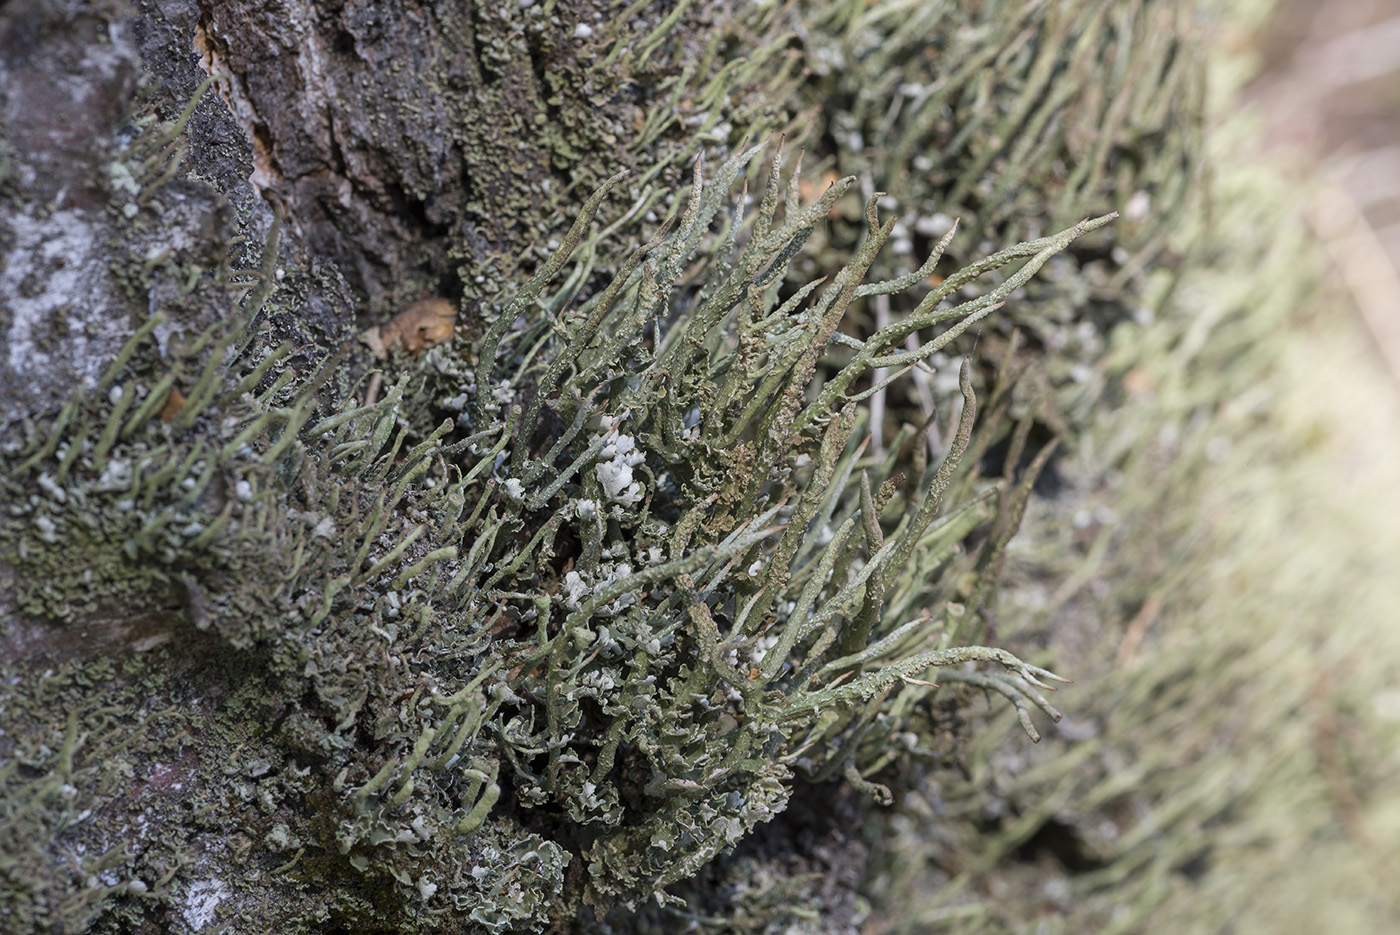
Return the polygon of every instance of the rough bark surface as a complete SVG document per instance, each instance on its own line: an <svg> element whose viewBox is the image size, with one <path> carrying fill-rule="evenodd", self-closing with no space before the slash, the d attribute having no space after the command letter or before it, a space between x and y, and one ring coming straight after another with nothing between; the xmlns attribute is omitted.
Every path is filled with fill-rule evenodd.
<svg viewBox="0 0 1400 935"><path fill-rule="evenodd" d="M491 2L206 3L172 1L145 4L136 28L147 69L164 79L161 90L167 107L179 108L205 74L214 74L224 103L222 127L194 125L193 167L229 192L247 182L267 202L285 205L292 238L309 255L334 261L365 302L360 313L368 321L427 294L463 299L470 312L539 261L530 249L559 234L560 209L579 203L612 173L657 157L657 146L676 145L674 137L639 144L637 133L660 80L695 62L732 16L728 3L693 4L683 26L695 42L667 62L600 64L611 43L655 26L660 16L648 8L623 21L616 4L597 0L527 5ZM241 132L228 134L228 114Z"/></svg>

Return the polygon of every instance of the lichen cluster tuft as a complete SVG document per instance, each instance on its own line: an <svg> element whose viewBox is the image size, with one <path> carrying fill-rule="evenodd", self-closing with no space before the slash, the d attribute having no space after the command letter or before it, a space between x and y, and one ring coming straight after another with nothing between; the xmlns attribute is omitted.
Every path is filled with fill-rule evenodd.
<svg viewBox="0 0 1400 935"><path fill-rule="evenodd" d="M282 932L537 932L660 917L671 928L720 889L774 925L812 903L801 873L742 848L784 811L825 793L887 806L963 740L953 729L970 695L1002 696L1032 740L1053 674L995 645L994 600L1009 548L1043 468L1104 387L1091 362L1138 302L1139 272L1166 248L1151 211L1176 211L1195 158L1171 89L1194 88L1194 62L1138 1L968 5L909 20L915 2L629 5L616 29L547 16L555 3L481 9L480 54L507 78L573 37L535 121L543 156L529 185L516 178L507 134L488 120L447 122L478 176L449 213L426 182L403 190L444 215L391 253L364 282L281 234L308 220L214 194L184 136L209 81L170 122L137 118L112 139L100 229L112 238L99 288L139 312L125 344L54 405L7 408L0 446L0 931L203 931L249 919ZM1167 92L1133 91L1128 52L1145 56ZM784 156L781 126L803 136L810 170ZM390 298L433 310L427 325L386 313ZM469 102L475 83L420 91ZM413 107L374 131L404 136ZM372 351L351 339L373 321L380 344ZM554 207L579 201L597 186L571 225ZM703 43L683 26L715 25ZM421 295L448 280L451 299Z"/></svg>
<svg viewBox="0 0 1400 935"><path fill-rule="evenodd" d="M935 459L914 427L876 458L862 441L874 371L915 368L997 308L1051 256L1107 216L999 253L927 287L945 239L917 275L867 283L864 276L891 232L871 198L866 239L845 267L786 294L786 266L855 180L841 179L808 205L775 151L757 208L733 190L763 149L741 151L675 201L675 216L601 287L567 305L548 294L583 242L614 179L589 201L558 250L478 339L434 347L424 365L464 372L456 415L423 432L399 415L414 383L407 372L372 402L336 396L331 380L349 347L312 367L285 366L292 347L270 343L262 307L275 297L276 276L261 277L239 316L194 335L166 334L160 312L139 328L93 391L79 391L52 421L5 427L1 551L19 620L72 635L148 608L147 656L202 638L284 707L256 715L272 728L241 737L228 768L262 782L230 781L236 796L262 803L266 821L242 821L219 795L204 810L242 828L267 875L248 889L319 880L397 894L391 904L442 908L495 932L537 928L563 905L656 899L785 808L794 774L815 782L842 777L884 802L892 793L870 777L923 743L909 725L937 690L928 673L1001 691L1018 706L1054 712L1037 690L1051 674L1002 650L961 644L966 604L990 587L1034 476L983 479L967 456L979 403L968 362L961 366L957 427ZM50 822L48 838L63 841L119 799L138 809L154 783L112 776L112 738L91 727L98 713L62 703L43 708L44 683L25 679L5 700L32 737L55 736L4 774L6 804L50 809L50 784L76 827ZM853 304L917 286L925 291L912 314L861 339L840 329ZM154 898L148 872L55 909L70 918L115 899ZM58 858L13 840L35 863L10 869L11 893L36 902L53 895L33 870ZM958 290L1016 259L1026 263L996 288L967 297ZM103 850L118 877L144 865L139 856ZM86 658L67 659L57 679L94 671ZM582 886L564 888L566 868L583 867ZM217 749L190 739L200 761ZM367 897L362 912L390 912ZM182 884L167 873L166 898Z"/></svg>

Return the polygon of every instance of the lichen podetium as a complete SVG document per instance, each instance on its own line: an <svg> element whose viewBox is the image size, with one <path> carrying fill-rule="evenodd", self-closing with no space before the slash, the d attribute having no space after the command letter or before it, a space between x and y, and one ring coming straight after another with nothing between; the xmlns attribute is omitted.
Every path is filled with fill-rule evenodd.
<svg viewBox="0 0 1400 935"><path fill-rule="evenodd" d="M334 887L337 918L390 922L416 911L412 927L469 924L482 931L535 930L578 909L657 898L785 807L794 775L816 781L842 777L884 801L891 793L870 778L896 750L919 749L913 726L937 691L928 670L984 661L1001 665L976 677L1018 704L1056 714L1037 690L1053 675L1002 650L954 642L970 596L990 586L1033 477L984 480L966 458L978 406L971 364L961 364L957 431L933 464L908 445L875 458L863 440L873 370L915 367L996 310L1058 250L1112 220L1105 216L1003 251L930 289L924 278L864 282L892 227L869 199L865 239L848 262L823 279L790 289L781 274L855 179L840 179L807 205L794 199L775 146L756 209L733 191L742 175L762 176L758 147L733 154L706 179L702 158L670 221L591 294L566 307L546 297L594 233L594 215L614 179L589 201L557 251L481 336L431 348L417 366L458 374L456 415L424 427L400 416L420 382L412 365L370 406L335 391L336 354L311 369L282 366L292 348L271 343L255 306L276 301L274 276L264 277L235 319L159 346L154 324L139 330L93 391L79 391L53 420L4 428L0 557L13 603L4 701L11 746L0 780L6 815L6 916L71 928L135 919L158 906L306 922L317 888ZM926 290L908 317L860 336L850 316L868 298L913 287ZM215 851L250 869L239 879L202 877ZM959 290L1012 261L1025 265L982 295ZM965 547L979 528L987 547Z"/></svg>

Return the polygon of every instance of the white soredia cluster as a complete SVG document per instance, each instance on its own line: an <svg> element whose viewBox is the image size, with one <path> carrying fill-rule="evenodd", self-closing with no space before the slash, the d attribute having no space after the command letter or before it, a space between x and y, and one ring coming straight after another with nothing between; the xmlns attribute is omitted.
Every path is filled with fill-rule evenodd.
<svg viewBox="0 0 1400 935"><path fill-rule="evenodd" d="M646 457L637 447L633 437L626 435L616 435L601 448L599 455L602 460L596 465L597 478L606 496L612 501L627 506L634 506L644 497L641 483L633 480L633 467L642 464Z"/></svg>
<svg viewBox="0 0 1400 935"><path fill-rule="evenodd" d="M630 576L632 572L632 566L626 563L605 563L598 570L597 575L581 574L577 571L570 571L565 576L563 585L565 605L571 609L577 609L588 596ZM612 616L637 603L637 594L628 591L611 602L595 609L594 613L600 616Z"/></svg>

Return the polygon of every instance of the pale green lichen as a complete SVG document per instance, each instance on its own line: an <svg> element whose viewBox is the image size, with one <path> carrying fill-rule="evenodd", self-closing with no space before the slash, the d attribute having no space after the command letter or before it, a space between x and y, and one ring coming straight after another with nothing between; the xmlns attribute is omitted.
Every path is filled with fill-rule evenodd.
<svg viewBox="0 0 1400 935"><path fill-rule="evenodd" d="M933 524L970 440L976 397L964 364L961 426L942 465L904 490L902 513L879 512L903 485L855 443L860 397L845 392L914 327L945 327L911 362L954 337L1086 226L994 258L984 270L1021 256L1033 261L994 295L939 309L954 287L929 293L917 318L856 342L830 343L889 229L870 206L869 239L827 285L781 297L778 272L853 180L844 180L811 205L783 204L777 154L756 213L722 212L732 185L758 152L736 154L705 184L697 177L674 231L637 251L610 285L557 318L539 297L581 242L603 193L591 200L558 253L500 316L476 349L475 419L454 442L451 418L420 439L397 417L410 381L401 378L372 406L322 398L338 357L303 375L277 366L289 349L268 347L238 321L169 345L163 358L152 344L158 318L137 332L93 393L79 393L51 425L8 429L4 561L15 578L15 612L38 628L90 626L94 616L163 607L157 641L206 633L256 671L254 697L287 707L252 715L273 733L235 732L254 757L225 787L268 817L244 826L245 849L266 852L267 870L289 880L383 879L404 903L453 908L492 930L539 926L561 895L563 866L582 860L589 883L563 904L658 897L785 806L794 769L817 779L842 775L884 797L864 779L929 687L924 670L985 659L1009 667L1001 686L1052 711L1033 690L1047 674L1002 650L947 645L960 606L928 571L940 567L974 523L1002 517L1018 498L995 484L938 527ZM107 751L72 726L92 717L58 705L70 740L34 754L35 779L11 771L6 801L45 802L47 782L71 789L75 806L113 801ZM527 848L509 827L541 807L563 809L577 824ZM810 383L831 346L846 357L818 393ZM176 898L179 874L138 894L142 900ZM495 889L519 879L520 899L483 895L483 874ZM547 409L564 429L540 444L536 427ZM288 805L290 776L303 788L310 811ZM132 899L130 887L93 890L92 900ZM29 718L44 686L21 680ZM266 276L241 321L274 294ZM78 765L92 777L84 786L63 781ZM122 791L131 806L146 795L139 783ZM175 386L187 386L183 406L166 405Z"/></svg>
<svg viewBox="0 0 1400 935"><path fill-rule="evenodd" d="M1073 437L1094 414L1106 386L1094 363L1109 350L1114 332L1150 324L1153 312L1145 293L1147 272L1162 278L1182 261L1169 238L1188 222L1191 199L1202 179L1203 33L1211 26L1206 10L1191 0L1066 0L1046 4L835 1L804 5L793 17L802 24L811 78L801 89L801 104L818 114L815 146L835 174L857 176L866 196L878 186L889 193L879 206L895 220L890 246L875 269L882 278L915 270L927 249L956 224L960 233L948 249L953 264L964 264L1028 237L1068 226L1086 214L1121 213L1111 232L1087 237L1054 258L986 333L988 355L998 359L1013 326L1021 331L1025 388L1041 383L1054 388L1053 400L1036 417L1050 430ZM795 265L800 279L815 273L813 258L843 253L859 236L859 213L851 207L815 236L808 255ZM927 410L937 380L918 372L888 399L890 409ZM897 317L908 311L908 297L890 296L889 315ZM1027 346L1049 352L1030 358Z"/></svg>
<svg viewBox="0 0 1400 935"><path fill-rule="evenodd" d="M490 301L495 272L478 269L484 335L465 333L416 362L394 360L385 392L366 392L353 347L316 360L274 338L268 322L297 310L299 271L280 281L275 233L248 270L133 252L122 277L139 286L158 274L233 311L231 321L190 329L162 302L93 389L77 392L63 412L5 426L0 442L0 563L7 621L0 803L6 818L0 920L37 929L121 931L162 916L202 924L252 917L289 931L538 931L593 907L661 901L787 806L795 782L839 780L884 803L895 767L941 756L931 725L960 704L936 679L1006 694L1032 737L1031 706L1057 716L1037 689L1050 674L999 648L973 646L1032 485L1053 447L1032 443L1031 427L1054 410L1035 381L1016 382L1027 355L1012 336L962 363L971 336L1081 236L1109 245L1106 216L998 252L988 239L965 249L991 256L931 284L952 232L911 260L901 230L930 214L930 192L892 218L869 180L846 176L804 203L800 175L737 145L708 180L700 157L688 193L677 178L681 161L781 121L770 66L789 53L781 9L754 12L753 57L709 71L661 65L675 21L601 37L595 79L622 56L655 67L667 105L646 108L635 152L672 133L684 140L636 174L604 183L557 249L537 248L536 276L504 303ZM927 410L887 440L871 408L902 375L936 378ZM169 161L114 176L141 180L134 228L159 207ZM567 126L551 137L561 160L599 140ZM1008 446L1000 478L983 476L995 442ZM785 889L763 873L755 905ZM172 158L174 134L139 152ZM713 66L733 34L706 48ZM1067 291L1079 280L1050 267Z"/></svg>

